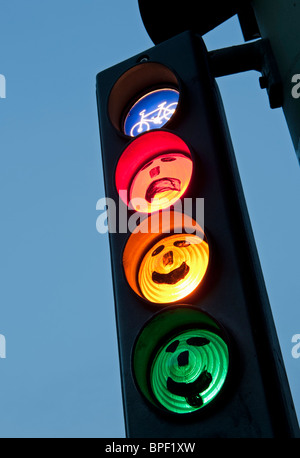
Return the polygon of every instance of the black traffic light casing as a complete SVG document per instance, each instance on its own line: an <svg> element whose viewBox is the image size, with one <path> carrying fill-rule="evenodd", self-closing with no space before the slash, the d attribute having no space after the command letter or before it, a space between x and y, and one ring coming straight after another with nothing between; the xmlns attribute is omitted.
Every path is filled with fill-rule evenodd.
<svg viewBox="0 0 300 458"><path fill-rule="evenodd" d="M140 12L144 25L148 33L154 44L157 44L185 31L190 30L201 35L205 34L238 13L246 11L249 15L249 10L250 0L216 0L212 1L206 0L190 0L183 2L179 0L152 0L150 3L149 0L138 0Z"/></svg>
<svg viewBox="0 0 300 458"><path fill-rule="evenodd" d="M139 94L143 86L140 76L151 72L151 64L162 64L177 78L180 96L176 113L162 130L178 135L190 146L195 162L194 174L186 195L196 198L204 198L204 229L210 249L209 266L203 281L197 289L184 299L173 304L154 304L134 292L128 283L122 263L123 253L130 233L109 233L120 364L126 431L128 437L165 437L225 438L296 437L299 429L286 376L249 220L224 112L216 83L210 72L208 54L201 38L190 32L185 32L98 74L97 79L97 96L102 154L106 196L114 200L119 209L119 198L115 183L115 173L120 155L133 139L121 133L118 121L128 102L121 89L116 91L116 83L123 79L133 99L135 83ZM193 307L208 314L219 323L229 336L230 346L230 363L228 379L225 387L213 404L190 414L173 414L162 409L147 400L137 385L133 364L133 355L137 339L144 327L160 311L175 309L182 304ZM141 66L149 65L149 72L143 72ZM162 79L167 79L168 72L162 72ZM123 106L118 107L118 98Z"/></svg>

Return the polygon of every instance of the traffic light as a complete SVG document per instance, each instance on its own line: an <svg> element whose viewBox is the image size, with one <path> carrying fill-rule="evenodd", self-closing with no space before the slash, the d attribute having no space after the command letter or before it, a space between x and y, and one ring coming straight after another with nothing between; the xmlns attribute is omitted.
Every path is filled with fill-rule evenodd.
<svg viewBox="0 0 300 458"><path fill-rule="evenodd" d="M108 209L108 222L121 375L126 431L127 437L190 437L199 438L230 437L296 437L299 430L286 377L245 203L221 100L215 80L210 70L208 54L202 39L191 32L185 32L97 75L97 96L105 186Z"/></svg>

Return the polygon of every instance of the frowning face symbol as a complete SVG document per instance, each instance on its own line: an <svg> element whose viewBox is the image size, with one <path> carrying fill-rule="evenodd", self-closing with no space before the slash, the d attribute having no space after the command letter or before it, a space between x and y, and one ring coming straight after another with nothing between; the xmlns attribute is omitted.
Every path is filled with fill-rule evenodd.
<svg viewBox="0 0 300 458"><path fill-rule="evenodd" d="M148 300L158 303L168 303L177 301L191 293L200 283L206 271L208 262L208 246L206 241L195 235L178 234L166 237L153 246L147 253L143 259L139 270L138 279L140 288L142 293Z"/></svg>
<svg viewBox="0 0 300 458"><path fill-rule="evenodd" d="M183 154L174 152L173 154L166 154L159 156L148 162L137 172L132 182L130 189L130 199L135 210L149 213L161 209L166 208L175 203L185 192L189 184L192 172L192 160Z"/></svg>
<svg viewBox="0 0 300 458"><path fill-rule="evenodd" d="M162 130L154 130L142 134L138 136L128 144L122 153L118 161L115 173L115 185L120 197L127 206L132 210L145 213L151 213L154 211L161 210L169 207L182 197L191 182L193 170L193 160L191 151L187 144L179 137L173 133Z"/></svg>

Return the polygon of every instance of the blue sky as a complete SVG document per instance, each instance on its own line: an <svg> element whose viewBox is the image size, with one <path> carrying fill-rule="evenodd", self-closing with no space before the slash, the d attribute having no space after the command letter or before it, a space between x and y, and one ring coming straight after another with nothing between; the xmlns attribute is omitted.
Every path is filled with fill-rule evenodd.
<svg viewBox="0 0 300 458"><path fill-rule="evenodd" d="M124 431L108 241L107 236L96 232L96 203L104 194L95 92L96 73L153 46L139 15L137 0L66 0L62 1L13 0L1 3L0 72L6 79L6 99L0 99L0 165L1 244L0 333L6 338L6 359L0 359L0 437L123 437ZM266 92L259 88L257 72L225 77L218 80L223 98L267 288L298 416L300 412L300 360L292 357L292 335L300 333L299 233L300 229L299 197L300 193L300 170L282 111L270 109ZM209 50L242 43L243 38L235 18L204 37Z"/></svg>

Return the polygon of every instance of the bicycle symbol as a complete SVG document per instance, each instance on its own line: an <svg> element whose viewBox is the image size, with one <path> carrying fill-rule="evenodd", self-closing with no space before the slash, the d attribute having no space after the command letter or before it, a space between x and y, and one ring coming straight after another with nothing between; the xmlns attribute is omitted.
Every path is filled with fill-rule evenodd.
<svg viewBox="0 0 300 458"><path fill-rule="evenodd" d="M134 137L143 132L148 131L152 128L152 129L157 126L161 126L165 124L171 117L174 113L176 109L178 102L174 102L167 105L166 100L158 105L156 109L146 114L146 109L142 110L139 114L141 119L135 124L133 126L130 131L130 135Z"/></svg>

